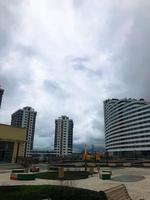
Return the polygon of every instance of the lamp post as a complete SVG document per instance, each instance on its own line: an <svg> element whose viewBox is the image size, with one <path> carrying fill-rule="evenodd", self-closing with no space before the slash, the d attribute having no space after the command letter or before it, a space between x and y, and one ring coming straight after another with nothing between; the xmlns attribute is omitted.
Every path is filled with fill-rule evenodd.
<svg viewBox="0 0 150 200"><path fill-rule="evenodd" d="M87 171L87 152L86 145L85 143L84 150L84 159L85 167L85 171Z"/></svg>

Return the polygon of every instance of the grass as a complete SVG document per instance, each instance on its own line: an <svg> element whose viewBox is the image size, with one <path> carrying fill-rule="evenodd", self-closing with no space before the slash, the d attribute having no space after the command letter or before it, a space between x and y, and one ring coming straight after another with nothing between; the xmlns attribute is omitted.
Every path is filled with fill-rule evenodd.
<svg viewBox="0 0 150 200"><path fill-rule="evenodd" d="M73 188L65 186L59 186L47 185L43 185L31 186L27 185L29 186L0 186L0 200L41 200L45 198L50 198L53 200L85 200L83 199L90 200L107 200L106 196L104 192L98 192L85 189L77 188Z"/></svg>
<svg viewBox="0 0 150 200"><path fill-rule="evenodd" d="M64 178L61 178L62 181L62 179L65 180L75 180L84 179L89 178L87 177L91 174L89 172L83 171L65 171L64 174ZM61 180L60 179L58 176L58 172L41 172L43 173L38 173L36 174L36 178L43 179L57 180Z"/></svg>

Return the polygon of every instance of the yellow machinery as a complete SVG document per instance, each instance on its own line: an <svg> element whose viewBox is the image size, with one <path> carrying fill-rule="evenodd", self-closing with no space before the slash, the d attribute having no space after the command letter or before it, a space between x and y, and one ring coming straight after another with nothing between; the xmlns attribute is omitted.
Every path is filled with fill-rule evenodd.
<svg viewBox="0 0 150 200"><path fill-rule="evenodd" d="M97 153L93 155L92 154L84 153L82 157L83 160L89 160L87 161L93 160L100 161L101 157L101 154L99 152L95 152Z"/></svg>
<svg viewBox="0 0 150 200"><path fill-rule="evenodd" d="M93 154L88 153L86 149L86 144L85 146L85 150L82 156L82 160L85 160L90 161L91 160L100 161L102 155L100 154L102 153L97 152Z"/></svg>

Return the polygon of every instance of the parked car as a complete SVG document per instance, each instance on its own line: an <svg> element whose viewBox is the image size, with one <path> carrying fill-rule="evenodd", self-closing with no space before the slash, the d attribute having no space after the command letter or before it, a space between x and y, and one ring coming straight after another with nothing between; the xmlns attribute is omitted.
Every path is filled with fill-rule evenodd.
<svg viewBox="0 0 150 200"><path fill-rule="evenodd" d="M30 168L30 172L39 172L40 171L39 167L36 167L34 166Z"/></svg>

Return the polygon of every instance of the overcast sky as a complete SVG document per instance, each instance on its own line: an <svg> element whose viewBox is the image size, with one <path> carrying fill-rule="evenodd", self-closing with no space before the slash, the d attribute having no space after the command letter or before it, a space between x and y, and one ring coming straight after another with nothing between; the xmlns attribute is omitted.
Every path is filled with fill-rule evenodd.
<svg viewBox="0 0 150 200"><path fill-rule="evenodd" d="M35 138L35 142L34 146L39 148L48 147L52 148L54 140L54 119L62 115L66 115L74 120L74 144L80 144L87 143L101 146L104 142L103 100L107 98L123 98L127 97L136 98L144 98L150 101L150 91L149 87L150 83L150 1L146 0L59 0L0 0L0 84L5 90L0 117L0 123L10 123L10 115L16 110L25 106L31 106L38 112L37 116Z"/></svg>

